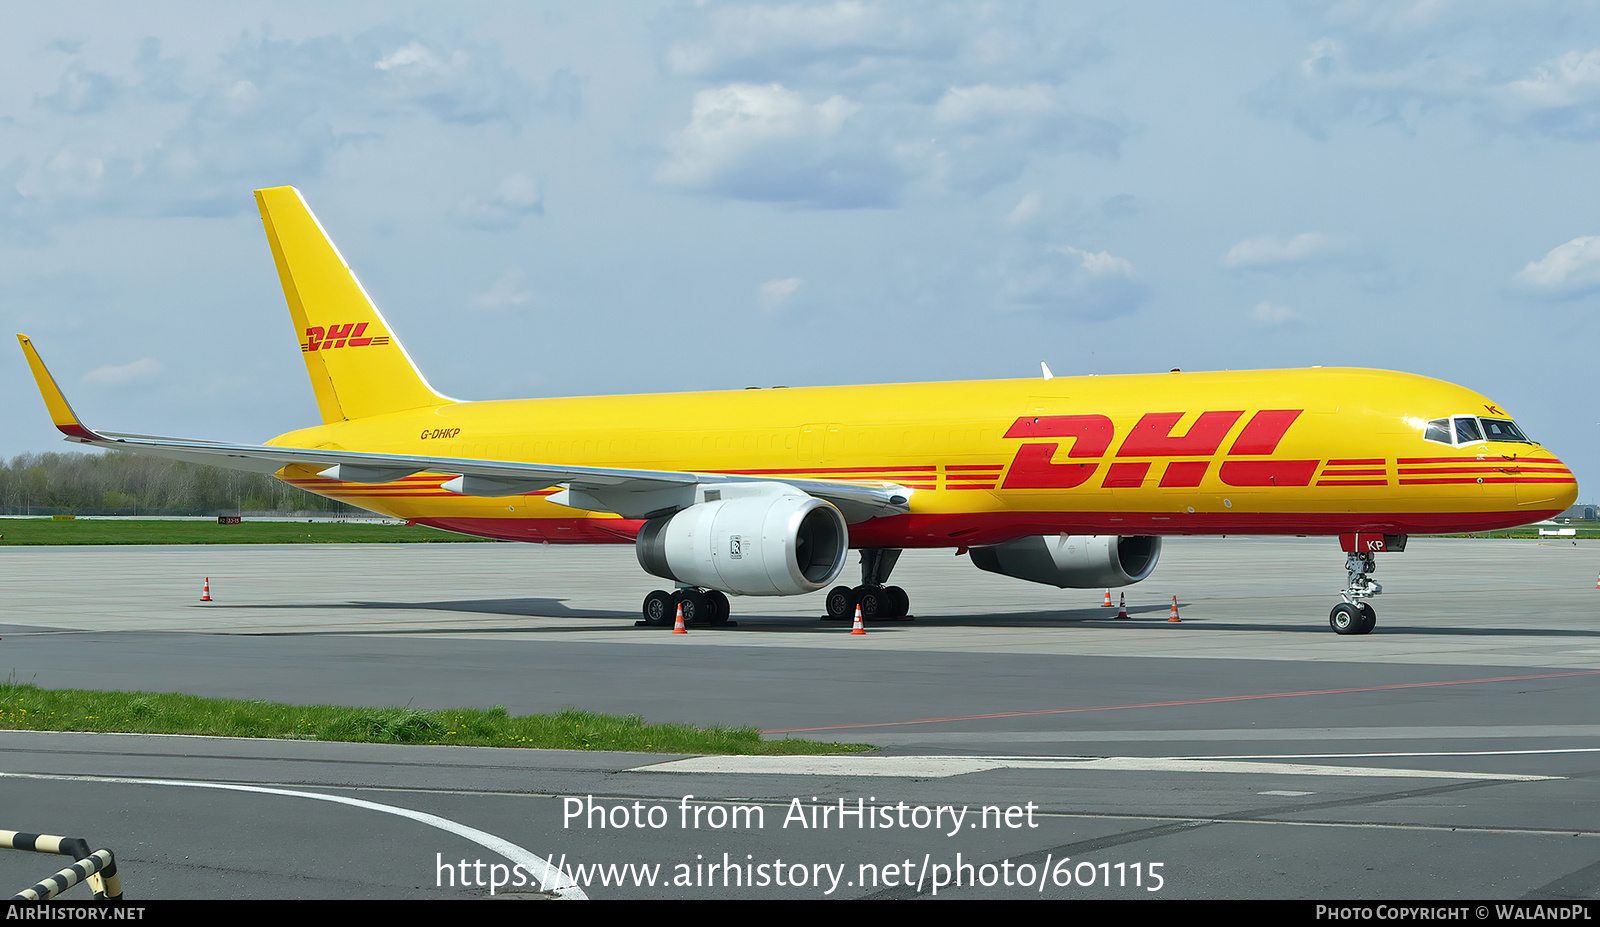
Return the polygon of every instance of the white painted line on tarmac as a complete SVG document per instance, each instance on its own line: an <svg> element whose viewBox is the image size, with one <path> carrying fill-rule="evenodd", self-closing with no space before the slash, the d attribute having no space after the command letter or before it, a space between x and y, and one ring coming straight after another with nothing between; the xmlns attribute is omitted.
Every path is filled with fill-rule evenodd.
<svg viewBox="0 0 1600 927"><path fill-rule="evenodd" d="M1008 767L1006 758L991 757L921 756L856 757L848 756L701 756L636 767L627 771L638 772L674 772L876 777L943 778Z"/></svg>
<svg viewBox="0 0 1600 927"><path fill-rule="evenodd" d="M1203 773L1230 773L1385 778L1409 778L1507 781L1541 781L1559 777L1530 775L1404 768L1339 766L1314 764L1198 758L1130 757L1105 757L1074 765L1078 769ZM1026 768L1028 763L1017 761L1013 764L1018 768Z"/></svg>
<svg viewBox="0 0 1600 927"><path fill-rule="evenodd" d="M1277 775L1515 781L1540 781L1564 777L1423 769L1342 766L1227 759L1172 757L1001 757L901 756L879 757L843 756L701 756L636 767L633 772L719 773L739 774L928 778L943 778L996 769L1052 769L1066 771L1130 771Z"/></svg>
<svg viewBox="0 0 1600 927"><path fill-rule="evenodd" d="M1600 753L1600 747L1582 748L1513 749L1486 751L1429 751L1302 754L1212 756L1204 757L1198 756L1180 757L1184 759L1273 760L1339 758L1349 759L1376 758L1455 757L1547 755Z"/></svg>
<svg viewBox="0 0 1600 927"><path fill-rule="evenodd" d="M0 772L0 778L108 783L199 788L285 796L331 802L403 817L455 835L477 844L521 866L529 876L540 879L540 890L564 900L587 900L586 894L569 876L554 865L527 850L500 837L445 818L411 809L342 796L307 791L195 780L172 780L103 776Z"/></svg>

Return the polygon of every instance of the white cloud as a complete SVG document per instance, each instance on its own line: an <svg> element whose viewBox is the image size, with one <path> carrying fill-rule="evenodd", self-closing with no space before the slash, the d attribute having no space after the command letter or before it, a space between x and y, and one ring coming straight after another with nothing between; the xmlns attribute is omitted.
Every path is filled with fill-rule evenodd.
<svg viewBox="0 0 1600 927"><path fill-rule="evenodd" d="M983 127L999 121L1015 119L1035 119L1052 116L1060 110L1055 88L1042 84L1034 84L1023 87L1000 87L985 84L969 87L951 87L940 99L935 107L935 120L948 125L967 127Z"/></svg>
<svg viewBox="0 0 1600 927"><path fill-rule="evenodd" d="M1021 198L1005 219L1006 224L1013 227L1022 227L1031 224L1040 214L1042 210L1042 195L1037 191L1030 191Z"/></svg>
<svg viewBox="0 0 1600 927"><path fill-rule="evenodd" d="M488 289L473 298L473 305L485 309L498 310L511 308L528 304L532 299L532 293L524 287L524 274L521 269L513 268L503 273Z"/></svg>
<svg viewBox="0 0 1600 927"><path fill-rule="evenodd" d="M1055 250L1078 258L1084 271L1093 277L1119 276L1130 279L1133 277L1133 268L1130 262L1104 251L1090 253L1067 245Z"/></svg>
<svg viewBox="0 0 1600 927"><path fill-rule="evenodd" d="M883 5L841 0L830 4L784 4L768 6L737 4L713 8L698 24L698 35L675 42L665 54L669 70L680 75L711 75L777 58L791 68L825 60L851 59L876 52L894 55L907 53L896 40L908 38Z"/></svg>
<svg viewBox="0 0 1600 927"><path fill-rule="evenodd" d="M539 183L519 171L504 178L492 194L485 196L467 196L459 200L453 212L458 223L471 227L489 230L501 230L513 228L526 216L543 214L542 192Z"/></svg>
<svg viewBox="0 0 1600 927"><path fill-rule="evenodd" d="M1146 298L1146 288L1136 280L1133 265L1128 260L1105 251L1092 252L1069 246L1054 246L1040 249L1010 263L1006 270L1006 294L1015 308L1046 310L1085 320L1104 320L1132 313Z"/></svg>
<svg viewBox="0 0 1600 927"><path fill-rule="evenodd" d="M56 91L34 98L34 114L72 114L68 140L41 138L27 155L16 189L28 201L20 211L65 220L108 215L233 215L252 208L248 189L276 183L303 183L322 174L333 155L357 144L383 139L408 117L471 125L500 121L513 125L570 89L552 76L550 93L541 97L494 50L467 43L433 44L396 29L377 28L351 36L321 36L292 41L248 34L200 64L160 58L160 44L147 39L123 77L90 70L75 61L66 64ZM516 208L515 198L499 206Z"/></svg>
<svg viewBox="0 0 1600 927"><path fill-rule="evenodd" d="M695 94L689 124L679 133L673 144L674 158L663 166L657 175L667 183L691 186L705 185L754 155L775 154L774 148L785 145L812 146L836 137L846 120L860 108L837 95L817 104L808 104L802 95L777 84L765 85L733 84Z"/></svg>
<svg viewBox="0 0 1600 927"><path fill-rule="evenodd" d="M1430 31L1448 23L1458 14L1472 15L1458 0L1339 0L1328 8L1328 18L1393 38L1400 38Z"/></svg>
<svg viewBox="0 0 1600 927"><path fill-rule="evenodd" d="M1571 51L1552 62L1539 67L1531 77L1509 83L1504 88L1507 94L1515 97L1528 106L1538 108L1555 108L1590 103L1600 97L1600 49L1584 53Z"/></svg>
<svg viewBox="0 0 1600 927"><path fill-rule="evenodd" d="M1517 275L1517 280L1527 289L1546 296L1567 297L1587 294L1600 289L1600 236L1583 236L1553 248L1543 259L1528 263Z"/></svg>
<svg viewBox="0 0 1600 927"><path fill-rule="evenodd" d="M714 1L681 5L661 18L661 27L670 42L663 60L668 71L679 76L725 81L768 82L883 90L923 100L950 86L974 83L974 78L1019 82L1059 78L1061 73L1096 57L1100 50L1087 30L1051 28L1057 13L1034 4L974 4L965 0L838 0L832 2L759 4Z"/></svg>
<svg viewBox="0 0 1600 927"><path fill-rule="evenodd" d="M54 93L36 98L38 103L55 112L77 115L101 112L116 101L119 90L118 82L106 74L88 70L79 63L73 63L63 75L57 89Z"/></svg>
<svg viewBox="0 0 1600 927"><path fill-rule="evenodd" d="M1284 269L1325 262L1348 254L1352 250L1347 242L1321 233L1308 232L1289 237L1265 236L1244 240L1234 245L1222 259L1223 266L1232 269Z"/></svg>
<svg viewBox="0 0 1600 927"><path fill-rule="evenodd" d="M117 366L102 366L84 375L84 382L100 385L119 387L134 385L151 380L158 376L163 369L162 363L148 357L128 364Z"/></svg>
<svg viewBox="0 0 1600 927"><path fill-rule="evenodd" d="M1292 327L1298 327L1304 322L1299 314L1289 307L1284 305L1275 305L1267 301L1261 301L1256 304L1251 313L1252 319L1259 325L1269 328Z"/></svg>
<svg viewBox="0 0 1600 927"><path fill-rule="evenodd" d="M723 84L722 90L707 92L727 96L730 88L779 88L813 102L838 98L863 111L848 122L828 150L804 149L767 166L763 177L731 170L705 183L704 158L696 156L696 126L692 124L675 140L672 157L657 176L662 182L740 198L830 206L886 205L895 202L900 188L918 180L931 189L950 188L979 193L1015 179L1031 164L1071 150L1115 158L1129 133L1120 116L1096 116L1072 105L1063 83L1065 74L1100 55L1091 29L1059 28L1061 14L1033 4L975 4L945 0L887 0L757 4L709 2L677 7L662 18L660 29L671 38L664 62L670 73Z"/></svg>
<svg viewBox="0 0 1600 927"><path fill-rule="evenodd" d="M762 313L770 315L780 312L790 304L803 284L802 277L785 278L769 280L761 285L758 290L758 303Z"/></svg>
<svg viewBox="0 0 1600 927"><path fill-rule="evenodd" d="M1591 141L1600 136L1600 48L1586 52L1571 51L1536 68L1531 76L1491 89L1486 95L1495 106L1496 114L1505 125L1533 133Z"/></svg>
<svg viewBox="0 0 1600 927"><path fill-rule="evenodd" d="M1266 112L1288 118L1313 135L1321 138L1330 124L1347 119L1368 124L1388 123L1414 132L1425 117L1459 111L1491 132L1586 141L1600 138L1600 49L1574 43L1594 41L1582 15L1532 16L1519 4L1480 5L1422 2L1408 3L1341 3L1328 11L1325 34L1311 42L1303 59L1261 87L1255 97Z"/></svg>
<svg viewBox="0 0 1600 927"><path fill-rule="evenodd" d="M106 158L83 155L68 148L59 151L30 176L22 178L17 185L18 192L24 196L47 196L86 197L99 192L106 175Z"/></svg>
<svg viewBox="0 0 1600 927"><path fill-rule="evenodd" d="M688 125L671 140L669 158L659 166L654 177L664 185L736 198L831 207L876 206L891 202L902 180L902 171L881 145L866 137L851 137L844 129L861 107L838 94L813 104L804 95L780 85L733 84L696 93Z"/></svg>
<svg viewBox="0 0 1600 927"><path fill-rule="evenodd" d="M1054 85L1035 83L1023 86L1001 86L986 84L948 88L933 107L933 129L948 140L949 147L961 155L959 180L979 189L1007 181L1019 174L1031 156L1057 155L1064 150L1083 151L1105 157L1116 157L1128 132L1119 122L1077 111L1067 105L1063 89Z"/></svg>

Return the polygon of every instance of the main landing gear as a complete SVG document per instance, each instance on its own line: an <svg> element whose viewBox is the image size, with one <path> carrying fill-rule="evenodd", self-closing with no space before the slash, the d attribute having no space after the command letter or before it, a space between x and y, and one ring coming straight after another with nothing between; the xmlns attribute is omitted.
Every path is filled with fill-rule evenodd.
<svg viewBox="0 0 1600 927"><path fill-rule="evenodd" d="M728 625L731 608L726 594L716 590L707 590L694 587L685 587L670 593L662 590L653 591L644 599L642 625L664 627L675 626L678 605L682 605L685 624L712 625Z"/></svg>
<svg viewBox="0 0 1600 927"><path fill-rule="evenodd" d="M1405 535L1363 534L1340 535L1341 544L1346 552L1347 585L1341 593L1344 602L1334 607L1330 613L1330 626L1335 633L1343 635L1362 635L1370 633L1376 624L1376 613L1372 606L1363 600L1382 593L1382 585L1370 579L1369 574L1375 571L1375 553L1387 551L1403 552L1407 539Z"/></svg>
<svg viewBox="0 0 1600 927"><path fill-rule="evenodd" d="M898 549L861 549L862 584L857 587L837 586L828 593L826 601L826 620L852 620L858 603L864 620L904 619L909 613L909 596L901 587L885 585L902 551Z"/></svg>

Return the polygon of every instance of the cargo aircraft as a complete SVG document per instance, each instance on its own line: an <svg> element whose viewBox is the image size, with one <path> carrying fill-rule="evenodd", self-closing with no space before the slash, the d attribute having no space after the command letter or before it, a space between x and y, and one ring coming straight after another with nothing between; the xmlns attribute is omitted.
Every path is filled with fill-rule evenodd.
<svg viewBox="0 0 1600 927"><path fill-rule="evenodd" d="M55 424L71 442L266 473L306 490L395 518L482 537L557 543L632 543L643 569L675 585L645 598L645 622L670 626L678 605L693 623L726 622L728 595L781 596L820 592L839 580L850 548L860 550L860 584L833 587L825 597L828 616L904 617L910 597L887 581L906 548L954 548L983 570L1063 588L1110 588L1150 577L1165 536L1207 534L1337 536L1346 555L1347 583L1329 621L1339 634L1366 634L1374 628L1375 554L1402 550L1410 533L1486 531L1538 521L1571 506L1578 491L1570 469L1522 431L1506 411L1476 392L1437 379L1380 370L1328 368L1045 378L502 401L459 401L442 396L424 378L297 190L278 186L255 195L323 423L253 446L100 432L82 424L25 336L18 336Z"/></svg>

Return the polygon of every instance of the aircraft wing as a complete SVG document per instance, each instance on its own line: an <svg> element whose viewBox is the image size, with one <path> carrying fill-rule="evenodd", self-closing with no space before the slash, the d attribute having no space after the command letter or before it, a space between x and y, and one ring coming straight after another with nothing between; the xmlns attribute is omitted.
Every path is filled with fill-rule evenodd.
<svg viewBox="0 0 1600 927"><path fill-rule="evenodd" d="M610 512L630 518L646 518L673 512L700 501L697 492L705 487L732 483L779 482L835 504L850 523L907 512L913 489L882 481L855 482L676 471L641 470L258 445L239 445L197 440L102 432L83 426L26 335L17 335L56 427L71 441L99 447L269 474L292 464L322 467L318 475L348 483L380 484L393 482L418 473L454 474L441 488L466 496L512 496L558 486L564 490L548 498L553 502L588 511Z"/></svg>

